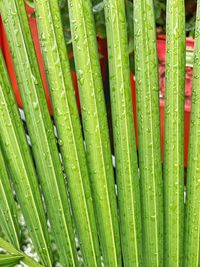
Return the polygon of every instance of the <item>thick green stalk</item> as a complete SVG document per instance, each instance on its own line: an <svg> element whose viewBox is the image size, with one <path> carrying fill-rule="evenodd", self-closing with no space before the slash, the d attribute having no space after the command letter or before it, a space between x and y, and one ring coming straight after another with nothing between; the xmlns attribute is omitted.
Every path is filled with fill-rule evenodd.
<svg viewBox="0 0 200 267"><path fill-rule="evenodd" d="M115 154L116 162L116 169L118 192L118 197L120 213L120 221L123 258L124 266L130 267L133 266L142 266L142 246L141 223L140 202L138 169L138 165L135 138L134 127L130 81L130 71L128 51L125 6L124 0L104 0L105 6L105 13L107 33L108 44L110 83L110 88L112 112L112 117L114 133Z"/></svg>
<svg viewBox="0 0 200 267"><path fill-rule="evenodd" d="M184 244L184 267L200 267L200 1L198 0L197 5L195 39L194 61L193 68L193 77L192 100L192 107L190 123L190 136L189 153L187 175L187 184L186 207L186 223Z"/></svg>
<svg viewBox="0 0 200 267"><path fill-rule="evenodd" d="M164 265L170 267L182 267L183 253L183 249L184 201L184 96L185 74L185 15L184 0L167 0L167 25L166 68L165 110L165 122L164 171L164 224L165 228L164 237Z"/></svg>
<svg viewBox="0 0 200 267"><path fill-rule="evenodd" d="M0 140L1 146L5 159L5 163L8 168L14 183L14 186L18 200L35 247L43 263L47 266L51 266L51 244L49 238L45 215L39 189L36 175L33 163L23 127L12 90L1 51L0 53L0 126Z"/></svg>
<svg viewBox="0 0 200 267"><path fill-rule="evenodd" d="M160 139L159 110L159 99L158 76L155 26L153 2L152 0L134 0L134 34L135 56L135 69L136 81L137 103L138 130L139 138L139 162L140 170L141 192L142 210L144 262L145 266L153 267L163 266L163 196L162 173Z"/></svg>
<svg viewBox="0 0 200 267"><path fill-rule="evenodd" d="M13 247L13 245L12 245L6 241L4 239L0 238L0 248L1 248L5 251L11 255L16 255L14 256L20 257L23 262L30 267L43 267L43 265L41 265L28 256L22 252ZM13 267L13 265L10 266ZM3 266L5 267L4 264Z"/></svg>
<svg viewBox="0 0 200 267"><path fill-rule="evenodd" d="M0 152L0 208L0 224L7 239L11 243L12 243L18 250L20 246L19 243L20 234L18 221L17 216L17 210L9 178L2 153L1 149Z"/></svg>
<svg viewBox="0 0 200 267"><path fill-rule="evenodd" d="M47 211L49 217L53 235L57 246L61 262L63 266L77 266L77 254L71 216L67 194L59 156L57 148L51 119L48 110L43 87L33 44L26 14L23 0L2 0L1 12L7 35L14 63L26 118L27 125L32 144L32 148L35 161L46 203Z"/></svg>
<svg viewBox="0 0 200 267"><path fill-rule="evenodd" d="M85 266L100 266L100 255L97 232L91 193L89 176L88 172L81 128L71 76L70 68L59 11L58 0L35 0L35 6L41 46L46 66L54 113L54 117L58 132L59 143L65 169L67 175L69 191L78 235L84 260Z"/></svg>
<svg viewBox="0 0 200 267"><path fill-rule="evenodd" d="M99 57L98 53L92 8L90 0L68 0L73 43L75 62L78 79L83 121L87 158L91 182L99 233L101 247L105 265L110 267L117 266L121 266L120 244L115 190L112 163L107 122L106 117L106 110L104 100L102 81L99 62Z"/></svg>

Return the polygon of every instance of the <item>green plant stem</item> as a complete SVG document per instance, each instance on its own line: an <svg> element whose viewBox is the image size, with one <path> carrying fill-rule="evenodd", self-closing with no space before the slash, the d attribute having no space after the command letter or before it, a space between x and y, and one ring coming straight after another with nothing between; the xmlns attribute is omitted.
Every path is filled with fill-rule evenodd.
<svg viewBox="0 0 200 267"><path fill-rule="evenodd" d="M183 241L184 211L184 102L185 68L185 15L184 0L167 0L167 25L166 30L167 34L166 59L166 78L165 101L165 111L164 154L164 208L165 218L164 223L165 227L164 244L164 265L170 267L181 267L183 263Z"/></svg>
<svg viewBox="0 0 200 267"><path fill-rule="evenodd" d="M199 77L200 71L200 1L198 0L197 3L196 26L195 35L194 63L193 68L193 77L192 100L192 107L190 123L190 138L188 158L187 179L186 209L186 221L184 245L184 267L199 267L200 263L200 75Z"/></svg>
<svg viewBox="0 0 200 267"><path fill-rule="evenodd" d="M134 34L135 56L135 70L136 82L137 104L138 131L139 145L139 161L140 173L141 191L142 211L144 263L145 266L153 267L163 266L163 192L162 173L161 156L160 141L159 106L158 70L157 65L156 39L153 0L151 0L134 0Z"/></svg>
<svg viewBox="0 0 200 267"><path fill-rule="evenodd" d="M28 22L23 0L13 0L5 1L3 0L1 6L1 12L11 51L23 104L28 129L32 144L32 148L38 174L44 195L47 211L51 226L53 236L58 249L60 260L63 266L78 266L77 254L73 229L71 214L60 160L54 134L52 122L48 110L46 100L33 43Z"/></svg>
<svg viewBox="0 0 200 267"><path fill-rule="evenodd" d="M0 53L0 126L0 144L5 160L6 165L13 180L17 198L19 203L34 245L37 252L45 266L51 266L51 243L49 238L47 225L41 197L36 174L25 134L11 86L8 76L4 60L1 51Z"/></svg>
<svg viewBox="0 0 200 267"><path fill-rule="evenodd" d="M130 69L129 62L126 23L125 5L123 0L104 0L106 25L107 32L108 46L110 82L110 88L112 112L112 117L114 133L115 154L116 162L116 169L118 192L118 197L120 213L120 218L121 234L123 258L124 266L142 266L142 246L140 200L138 168L137 156L134 129L134 125L131 93L130 80Z"/></svg>
<svg viewBox="0 0 200 267"><path fill-rule="evenodd" d="M59 11L58 1L52 0L35 0L36 14L39 30L39 36L45 62L53 107L55 120L58 132L59 143L64 165L66 172L74 216L75 221L85 265L88 266L100 266L100 254L95 219L91 193L89 176L88 172L81 128L71 76L71 74L65 42L62 27Z"/></svg>
<svg viewBox="0 0 200 267"><path fill-rule="evenodd" d="M20 233L17 215L17 211L16 204L13 197L13 194L9 177L6 168L4 160L1 149L0 150L0 208L1 206L0 213L0 224L7 239L8 240L9 240L18 250L20 246L19 243Z"/></svg>
<svg viewBox="0 0 200 267"><path fill-rule="evenodd" d="M68 2L74 53L76 69L78 78L79 90L81 103L84 133L86 144L86 151L89 170L96 213L100 242L105 266L113 267L114 266L121 266L120 244L115 189L111 155L105 105L103 91L96 37L94 26L94 20L92 12L92 6L90 0L69 0Z"/></svg>

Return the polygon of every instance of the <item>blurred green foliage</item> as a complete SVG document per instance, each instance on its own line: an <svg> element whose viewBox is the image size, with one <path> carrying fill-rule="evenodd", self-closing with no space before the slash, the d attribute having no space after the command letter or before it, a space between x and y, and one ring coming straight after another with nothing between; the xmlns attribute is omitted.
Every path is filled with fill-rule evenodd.
<svg viewBox="0 0 200 267"><path fill-rule="evenodd" d="M166 0L154 0L154 4L155 16L156 23L158 26L162 26L163 30L165 30L166 18Z"/></svg>

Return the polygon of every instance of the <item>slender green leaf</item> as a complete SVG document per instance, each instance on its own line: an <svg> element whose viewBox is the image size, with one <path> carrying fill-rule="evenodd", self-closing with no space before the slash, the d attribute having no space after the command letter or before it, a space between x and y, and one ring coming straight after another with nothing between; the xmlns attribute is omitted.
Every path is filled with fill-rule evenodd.
<svg viewBox="0 0 200 267"><path fill-rule="evenodd" d="M0 266L4 267L8 267L10 266L12 267L19 263L20 261L21 259L22 261L23 257L18 255L9 255L3 254L1 255L0 253Z"/></svg>
<svg viewBox="0 0 200 267"><path fill-rule="evenodd" d="M11 244L4 240L5 239L0 238L0 248L1 248L8 253L12 255L18 256L21 257L22 261L27 265L30 267L44 267L22 252L18 250L15 249Z"/></svg>
<svg viewBox="0 0 200 267"><path fill-rule="evenodd" d="M142 266L142 246L140 200L139 188L138 165L135 139L131 92L130 81L130 71L127 39L125 5L124 0L104 0L105 6L105 13L109 53L110 91L111 95L112 115L114 134L116 164L117 178L118 194L120 213L120 220L122 247L124 266Z"/></svg>
<svg viewBox="0 0 200 267"><path fill-rule="evenodd" d="M195 43L193 75L192 103L192 107L190 123L190 136L189 153L187 175L187 184L186 207L186 223L185 232L184 249L185 247L184 256L184 267L196 267L200 265L200 75L200 11L200 1L198 0L197 5L196 32L195 30Z"/></svg>
<svg viewBox="0 0 200 267"><path fill-rule="evenodd" d="M0 130L0 141L4 156L13 180L16 193L22 211L35 247L43 263L47 266L51 266L51 244L49 240L48 232L45 215L38 185L35 171L23 127L19 114L8 76L2 54L0 52Z"/></svg>
<svg viewBox="0 0 200 267"><path fill-rule="evenodd" d="M121 262L118 220L116 202L113 172L106 115L101 74L100 69L98 52L93 18L91 0L69 0L68 2L72 35L76 69L78 78L80 97L81 102L84 133L86 144L86 148L87 158L90 175L97 220L101 247L104 260L105 266L121 266Z"/></svg>
<svg viewBox="0 0 200 267"><path fill-rule="evenodd" d="M144 262L145 266L154 267L163 266L163 197L162 172L160 142L159 108L159 99L158 76L157 62L156 39L153 0L134 0L134 34L135 56L136 94L137 92L137 109L139 140L139 161L140 171L142 210Z"/></svg>
<svg viewBox="0 0 200 267"><path fill-rule="evenodd" d="M16 204L14 200L14 196L12 190L8 174L6 168L1 149L0 151L0 224L7 239L18 249L20 248L19 243L20 233L18 221L17 216L17 211Z"/></svg>
<svg viewBox="0 0 200 267"><path fill-rule="evenodd" d="M166 79L165 102L165 123L164 170L164 205L165 219L164 223L165 227L164 246L164 260L165 266L182 266L183 254L183 248L184 198L184 108L185 62L185 15L184 0L168 0L167 5L167 29Z"/></svg>
<svg viewBox="0 0 200 267"><path fill-rule="evenodd" d="M64 177L62 171L60 159L57 148L51 119L48 110L43 87L33 44L27 18L23 0L11 0L7 1L2 1L2 15L14 63L26 118L27 125L32 144L33 153L37 169L45 199L48 214L55 241L57 246L61 262L63 266L77 266L77 254L71 216L68 199L65 186Z"/></svg>
<svg viewBox="0 0 200 267"><path fill-rule="evenodd" d="M50 91L53 105L54 115L58 132L59 144L67 176L70 195L77 231L83 254L84 260L86 266L100 266L100 255L93 206L92 202L90 184L82 135L81 128L71 76L70 68L68 58L59 11L58 1L50 0L35 0L36 16L38 24L40 40L47 71Z"/></svg>

